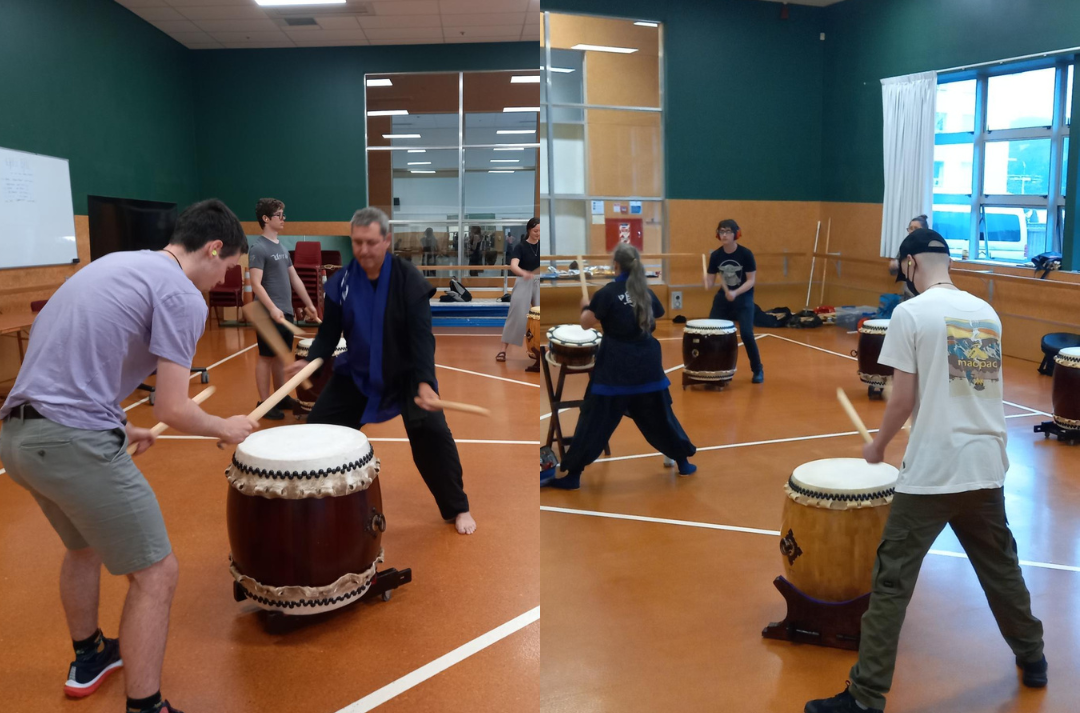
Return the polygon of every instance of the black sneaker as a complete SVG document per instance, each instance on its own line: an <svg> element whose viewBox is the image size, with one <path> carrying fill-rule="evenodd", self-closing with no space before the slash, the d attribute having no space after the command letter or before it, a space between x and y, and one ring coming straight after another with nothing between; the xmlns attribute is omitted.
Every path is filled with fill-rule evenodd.
<svg viewBox="0 0 1080 713"><path fill-rule="evenodd" d="M764 379L763 367L758 370L758 371L753 373L752 380L752 384L758 384L763 383Z"/></svg>
<svg viewBox="0 0 1080 713"><path fill-rule="evenodd" d="M276 405L264 414L262 418L269 420L283 420L285 416L283 411L279 407L279 405ZM256 405L260 405L264 402L260 401Z"/></svg>
<svg viewBox="0 0 1080 713"><path fill-rule="evenodd" d="M123 666L120 654L118 639L103 638L100 650L82 660L78 658L71 663L67 681L64 688L65 694L70 697L79 698L88 696L96 691L102 684L109 674Z"/></svg>
<svg viewBox="0 0 1080 713"><path fill-rule="evenodd" d="M1041 688L1046 686L1048 681L1047 673L1048 665L1044 655L1039 662L1023 663L1017 657L1016 662L1017 666L1022 669L1022 681L1025 686L1031 688Z"/></svg>
<svg viewBox="0 0 1080 713"><path fill-rule="evenodd" d="M166 699L153 708L148 711L136 711L130 707L126 709L128 713L184 713L171 705Z"/></svg>
<svg viewBox="0 0 1080 713"><path fill-rule="evenodd" d="M805 705L804 713L883 713L881 709L871 708L861 709L853 697L846 688L843 692L831 698L814 700L810 701Z"/></svg>
<svg viewBox="0 0 1080 713"><path fill-rule="evenodd" d="M299 403L291 396L287 396L279 402L276 408L283 411L289 411L294 410L299 407Z"/></svg>

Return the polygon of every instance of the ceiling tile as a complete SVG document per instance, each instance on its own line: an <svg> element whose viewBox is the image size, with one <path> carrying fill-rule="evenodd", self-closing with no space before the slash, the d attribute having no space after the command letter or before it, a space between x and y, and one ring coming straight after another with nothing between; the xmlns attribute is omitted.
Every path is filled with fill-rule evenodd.
<svg viewBox="0 0 1080 713"><path fill-rule="evenodd" d="M377 16L416 15L423 15L428 14L437 16L439 12L438 0L402 0L393 2L387 1L376 1L371 3Z"/></svg>
<svg viewBox="0 0 1080 713"><path fill-rule="evenodd" d="M342 46L365 46L370 43L365 39L349 40L326 40L298 39L293 41L297 47L319 47Z"/></svg>
<svg viewBox="0 0 1080 713"><path fill-rule="evenodd" d="M436 40L441 42L443 34L442 28L405 28L385 29L374 31L369 35L369 39L374 40L376 37L383 40L408 39L415 39Z"/></svg>
<svg viewBox="0 0 1080 713"><path fill-rule="evenodd" d="M508 25L506 26L491 26L445 27L443 31L446 38L458 38L481 37L490 38L499 37L517 40L520 36L522 31L522 25Z"/></svg>
<svg viewBox="0 0 1080 713"><path fill-rule="evenodd" d="M379 46L384 45L414 45L437 44L442 44L441 39L437 40L429 39L370 39L370 44Z"/></svg>
<svg viewBox="0 0 1080 713"><path fill-rule="evenodd" d="M167 5L164 0L117 0L117 2L123 6L130 8L145 7L166 7Z"/></svg>
<svg viewBox="0 0 1080 713"><path fill-rule="evenodd" d="M319 23L319 26L326 30L335 30L356 29L360 26L355 16L315 16L315 20Z"/></svg>
<svg viewBox="0 0 1080 713"><path fill-rule="evenodd" d="M243 6L250 7L254 5L254 0L166 0L166 4L175 7L192 7L207 6L211 5L216 6Z"/></svg>
<svg viewBox="0 0 1080 713"><path fill-rule="evenodd" d="M196 44L217 44L209 34L201 31L193 32L169 32L169 36L177 40L185 45Z"/></svg>
<svg viewBox="0 0 1080 713"><path fill-rule="evenodd" d="M519 41L519 35L515 35L511 37L501 36L503 37L485 37L481 36L475 37L471 37L453 36L447 35L446 44L453 44L488 43L498 43Z"/></svg>
<svg viewBox="0 0 1080 713"><path fill-rule="evenodd" d="M318 28L313 32L300 31L297 29L286 29L284 33L296 41L318 41L323 40L327 41L344 40L361 40L366 42L367 37L359 27L352 30L319 30Z"/></svg>
<svg viewBox="0 0 1080 713"><path fill-rule="evenodd" d="M288 37L281 40L259 40L222 42L225 49L247 49L270 48L295 48L296 46Z"/></svg>
<svg viewBox="0 0 1080 713"><path fill-rule="evenodd" d="M268 18L262 19L236 20L201 20L194 22L200 28L209 32L243 32L280 30L279 26L272 20Z"/></svg>
<svg viewBox="0 0 1080 713"><path fill-rule="evenodd" d="M131 8L134 13L140 17L150 22L167 21L183 21L187 19L174 9L166 7L140 7L136 8Z"/></svg>
<svg viewBox="0 0 1080 713"><path fill-rule="evenodd" d="M186 44L187 49L198 50L221 49L225 47L221 44L216 42L206 44L200 43Z"/></svg>
<svg viewBox="0 0 1080 713"><path fill-rule="evenodd" d="M195 7L180 7L176 10L185 17L192 20L228 20L263 19L267 17L263 10L256 6L247 7L239 6L197 6Z"/></svg>
<svg viewBox="0 0 1080 713"><path fill-rule="evenodd" d="M439 0L441 15L460 14L478 14L512 12L526 12L528 8L528 0Z"/></svg>
<svg viewBox="0 0 1080 713"><path fill-rule="evenodd" d="M411 16L403 15L388 17L364 17L358 18L360 26L366 29L374 30L417 27L440 28L442 24L438 15L424 16Z"/></svg>
<svg viewBox="0 0 1080 713"><path fill-rule="evenodd" d="M527 14L523 13L495 13L473 14L457 14L443 17L444 25L451 25L456 27L481 26L515 26L519 32L521 27L526 20Z"/></svg>
<svg viewBox="0 0 1080 713"><path fill-rule="evenodd" d="M248 32L220 31L210 33L214 39L228 46L239 43L252 42L272 42L279 41L291 46L290 38L280 31L254 31Z"/></svg>
<svg viewBox="0 0 1080 713"><path fill-rule="evenodd" d="M191 22L186 20L178 21L161 21L151 23L156 27L168 33L179 32L194 32L201 29Z"/></svg>

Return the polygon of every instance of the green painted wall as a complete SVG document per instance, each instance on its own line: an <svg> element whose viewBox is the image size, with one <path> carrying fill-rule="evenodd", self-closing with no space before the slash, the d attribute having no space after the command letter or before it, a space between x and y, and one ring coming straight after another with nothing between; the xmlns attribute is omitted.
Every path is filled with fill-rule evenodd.
<svg viewBox="0 0 1080 713"><path fill-rule="evenodd" d="M112 0L1 0L0 5L0 146L69 159L75 214L87 214L87 194L118 196L187 203L198 197L192 83L188 50Z"/></svg>
<svg viewBox="0 0 1080 713"><path fill-rule="evenodd" d="M881 202L883 196L882 115L880 79L889 77L1080 46L1080 3L1076 0L847 0L826 8L823 165L825 178L823 200L853 202Z"/></svg>
<svg viewBox="0 0 1080 713"><path fill-rule="evenodd" d="M642 0L541 0L541 10L656 20L664 23L666 105L665 150L667 197L677 199L819 200L821 179L821 136L824 45L818 38L824 23L823 9L790 4L788 20L780 20L781 5L757 0L685 0L663 3Z"/></svg>
<svg viewBox="0 0 1080 713"><path fill-rule="evenodd" d="M525 69L539 66L539 44L530 42L498 44L353 47L271 50L230 50L193 52L197 90L198 144L201 194L222 198L242 219L251 220L257 199L271 195L286 202L290 221L346 221L364 202L366 191L364 152L364 73Z"/></svg>

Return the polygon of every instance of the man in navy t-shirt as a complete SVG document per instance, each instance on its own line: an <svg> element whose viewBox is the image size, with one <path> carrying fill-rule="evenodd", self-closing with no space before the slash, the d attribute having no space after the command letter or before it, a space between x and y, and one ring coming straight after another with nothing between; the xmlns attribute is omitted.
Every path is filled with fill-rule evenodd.
<svg viewBox="0 0 1080 713"><path fill-rule="evenodd" d="M763 383L763 368L753 332L754 308L753 290L756 280L756 262L752 252L747 248L737 244L741 232L737 223L729 218L719 222L716 235L722 246L711 253L706 280L706 288L711 289L716 283L719 274L721 289L715 296L709 318L729 320L738 324L753 374L752 383Z"/></svg>

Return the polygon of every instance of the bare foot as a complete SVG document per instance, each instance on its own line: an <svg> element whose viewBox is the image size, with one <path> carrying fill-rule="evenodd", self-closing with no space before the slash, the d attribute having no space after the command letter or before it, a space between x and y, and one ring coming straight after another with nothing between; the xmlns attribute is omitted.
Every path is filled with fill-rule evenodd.
<svg viewBox="0 0 1080 713"><path fill-rule="evenodd" d="M476 529L477 526L475 521L469 512L458 513L455 519L455 526L458 533L466 535L472 534Z"/></svg>

